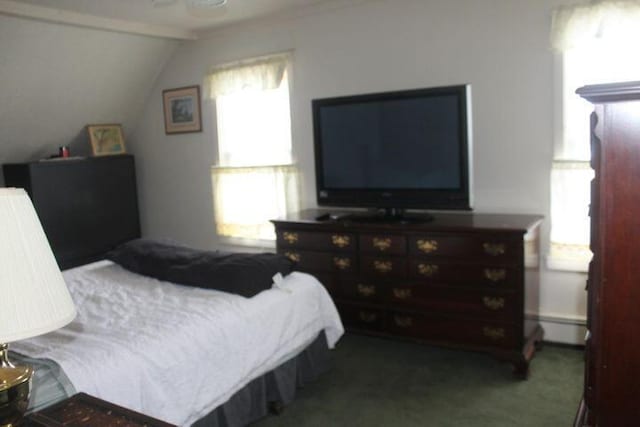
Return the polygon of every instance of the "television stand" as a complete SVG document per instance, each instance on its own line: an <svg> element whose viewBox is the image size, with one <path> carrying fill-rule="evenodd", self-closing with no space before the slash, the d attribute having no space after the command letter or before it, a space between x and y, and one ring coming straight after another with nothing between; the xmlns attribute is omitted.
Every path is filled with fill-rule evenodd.
<svg viewBox="0 0 640 427"><path fill-rule="evenodd" d="M525 310L537 313L539 292L538 237L542 217L535 215L479 214L467 212L455 213L433 213L433 220L428 222L405 222L364 215L356 212L341 220L315 220L326 211L308 210L275 221L277 251L295 262L295 270L311 273L321 281L333 297L345 326L349 331L381 336L413 340L455 348L487 352L513 364L515 375L526 377L530 361L543 337L543 330L536 320L525 316Z"/></svg>

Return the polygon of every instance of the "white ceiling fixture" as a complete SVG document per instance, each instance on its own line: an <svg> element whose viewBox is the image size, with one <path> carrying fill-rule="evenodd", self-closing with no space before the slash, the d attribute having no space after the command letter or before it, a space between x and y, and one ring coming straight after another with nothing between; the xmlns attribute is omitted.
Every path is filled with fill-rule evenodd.
<svg viewBox="0 0 640 427"><path fill-rule="evenodd" d="M227 0L186 0L188 6L198 8L214 8L224 6L227 2Z"/></svg>

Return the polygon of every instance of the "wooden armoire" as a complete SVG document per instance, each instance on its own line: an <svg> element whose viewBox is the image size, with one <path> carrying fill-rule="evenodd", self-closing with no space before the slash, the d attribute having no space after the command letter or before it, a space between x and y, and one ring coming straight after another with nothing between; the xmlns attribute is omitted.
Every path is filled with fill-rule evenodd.
<svg viewBox="0 0 640 427"><path fill-rule="evenodd" d="M591 184L591 250L593 254L587 283L588 301L584 397L575 424L582 426L620 427L640 425L640 291L640 82L584 86L576 92L596 106L591 118L591 164L596 174Z"/></svg>

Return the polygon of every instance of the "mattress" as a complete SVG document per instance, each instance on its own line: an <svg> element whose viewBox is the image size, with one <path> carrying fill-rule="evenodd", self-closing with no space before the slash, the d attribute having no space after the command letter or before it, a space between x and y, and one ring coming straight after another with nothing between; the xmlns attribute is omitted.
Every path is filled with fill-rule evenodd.
<svg viewBox="0 0 640 427"><path fill-rule="evenodd" d="M251 298L216 291L178 285L134 274L109 261L102 261L65 271L63 274L78 310L78 317L64 328L48 334L12 344L12 350L31 358L53 361L62 369L75 391L82 391L123 406L178 425L189 425L225 402L237 391L254 379L275 368L301 351L323 331L329 348L333 348L344 331L334 304L325 289L312 275L296 272L287 275L278 285Z"/></svg>

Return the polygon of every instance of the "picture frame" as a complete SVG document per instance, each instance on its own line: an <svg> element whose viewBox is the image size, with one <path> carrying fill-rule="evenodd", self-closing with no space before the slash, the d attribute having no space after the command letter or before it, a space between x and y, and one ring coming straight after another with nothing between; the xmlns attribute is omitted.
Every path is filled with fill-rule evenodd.
<svg viewBox="0 0 640 427"><path fill-rule="evenodd" d="M163 104L165 131L166 134L175 134L197 132L202 132L200 88L197 84L193 86L189 86L163 90Z"/></svg>
<svg viewBox="0 0 640 427"><path fill-rule="evenodd" d="M89 124L87 128L93 156L98 156L122 154L126 152L122 127L120 124Z"/></svg>

